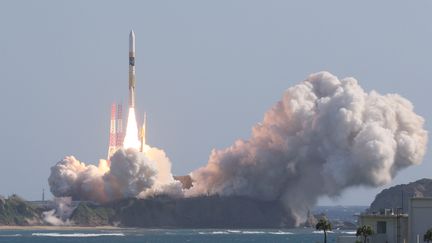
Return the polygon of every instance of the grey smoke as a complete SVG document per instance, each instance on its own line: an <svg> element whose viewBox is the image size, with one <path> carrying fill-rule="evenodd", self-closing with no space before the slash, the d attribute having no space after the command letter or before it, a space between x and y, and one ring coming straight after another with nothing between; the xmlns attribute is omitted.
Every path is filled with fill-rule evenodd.
<svg viewBox="0 0 432 243"><path fill-rule="evenodd" d="M354 186L379 186L389 183L398 171L408 166L421 163L425 152L428 138L427 131L423 128L424 119L413 111L413 105L407 100L396 94L381 95L375 91L365 92L354 77L340 80L335 76L327 72L320 72L309 76L306 80L286 90L281 100L265 113L263 121L252 128L252 136L247 140L238 140L229 148L212 151L207 165L191 173L194 182L192 188L185 193L189 196L206 194L239 195L265 200L281 200L299 223L306 217L307 209L315 204L320 196L326 195L331 197L339 195L344 189Z"/></svg>

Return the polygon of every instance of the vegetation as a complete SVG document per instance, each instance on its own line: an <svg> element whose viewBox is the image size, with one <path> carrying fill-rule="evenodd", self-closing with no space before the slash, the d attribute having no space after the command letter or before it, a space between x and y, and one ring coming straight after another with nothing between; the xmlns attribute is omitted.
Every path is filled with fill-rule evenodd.
<svg viewBox="0 0 432 243"><path fill-rule="evenodd" d="M363 237L363 243L366 243L369 236L373 234L374 233L371 227L366 225L364 225L362 226L357 229L356 235L357 237L359 236Z"/></svg>
<svg viewBox="0 0 432 243"><path fill-rule="evenodd" d="M112 224L113 216L114 218L115 212L113 208L107 207L97 206L91 203L85 202L81 202L78 206L74 211L70 217L71 221L79 225L92 226L104 225L108 225Z"/></svg>
<svg viewBox="0 0 432 243"><path fill-rule="evenodd" d="M327 243L327 231L333 230L332 229L331 223L328 220L328 219L324 217L320 219L316 225L316 230L320 230L324 232L324 243Z"/></svg>
<svg viewBox="0 0 432 243"><path fill-rule="evenodd" d="M423 238L424 242L428 242L426 243L432 242L432 228L428 229L426 233L425 233Z"/></svg>
<svg viewBox="0 0 432 243"><path fill-rule="evenodd" d="M40 209L32 206L16 195L13 195L8 198L0 197L0 225L22 225L20 226L29 225L34 223L38 223L42 220L40 217L41 213Z"/></svg>

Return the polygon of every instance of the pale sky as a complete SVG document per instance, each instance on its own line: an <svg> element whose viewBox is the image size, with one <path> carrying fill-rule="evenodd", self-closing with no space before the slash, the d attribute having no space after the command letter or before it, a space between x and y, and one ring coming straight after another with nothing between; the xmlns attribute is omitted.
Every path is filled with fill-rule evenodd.
<svg viewBox="0 0 432 243"><path fill-rule="evenodd" d="M280 99L284 90L303 80L311 73L326 70L342 78L349 76L355 77L366 91L375 90L381 93L399 93L414 104L416 112L426 118L426 128L430 130L431 111L432 29L432 0L410 1L281 1L222 0L214 1L13 1L0 1L0 36L1 128L0 194L7 195L15 193L32 200L41 199L42 188L49 190L47 181L51 166L67 155L73 155L82 161L96 164L99 158L106 158L109 132L110 104L115 101L127 104L128 66L128 36L130 29L134 29L136 36L137 107L139 120L147 112L148 117L147 140L150 145L164 149L173 164L173 173L177 175L185 174L205 164L212 148L226 148L239 138L247 139L254 124L261 121L265 111ZM368 205L382 188L370 189L350 189L335 201L324 199L319 204ZM429 150L422 164L400 172L391 185L405 183L429 176L432 168Z"/></svg>

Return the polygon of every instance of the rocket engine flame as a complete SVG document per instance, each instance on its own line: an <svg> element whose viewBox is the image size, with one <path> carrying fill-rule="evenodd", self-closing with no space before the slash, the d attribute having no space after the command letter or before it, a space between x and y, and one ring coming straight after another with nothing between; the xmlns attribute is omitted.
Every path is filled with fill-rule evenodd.
<svg viewBox="0 0 432 243"><path fill-rule="evenodd" d="M124 139L123 146L125 149L132 148L139 150L141 146L141 143L138 138L138 128L135 113L134 107L130 107L127 122L126 133Z"/></svg>

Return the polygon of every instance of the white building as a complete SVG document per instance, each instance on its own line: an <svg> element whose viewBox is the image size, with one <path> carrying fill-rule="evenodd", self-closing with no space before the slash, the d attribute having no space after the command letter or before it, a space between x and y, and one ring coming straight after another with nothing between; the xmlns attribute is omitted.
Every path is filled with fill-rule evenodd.
<svg viewBox="0 0 432 243"><path fill-rule="evenodd" d="M409 242L412 243L423 242L423 237L425 233L426 233L428 229L432 228L432 198L411 198L409 206Z"/></svg>
<svg viewBox="0 0 432 243"><path fill-rule="evenodd" d="M374 233L374 234L368 237L370 243L408 243L408 214L398 214L391 210L384 210L383 212L370 214L368 213L359 215L359 226L366 225L371 227ZM347 236L341 236L337 238L337 243L354 243L357 239L362 241L361 237Z"/></svg>
<svg viewBox="0 0 432 243"><path fill-rule="evenodd" d="M370 225L374 231L374 235L370 237L369 243L397 243L423 243L423 237L427 230L432 228L432 198L428 197L419 197L417 198L411 198L409 204L409 210L408 215L404 214L400 215L394 213L390 210L386 210L386 212L379 214L363 214L359 216L359 225ZM336 241L341 243L350 242L355 242L354 237L341 237Z"/></svg>
<svg viewBox="0 0 432 243"><path fill-rule="evenodd" d="M360 215L359 220L359 225L365 225L370 226L373 230L374 234L370 237L370 243L406 243L408 236L408 214L397 214L392 211L394 210L386 210L382 213L378 214L364 214Z"/></svg>

